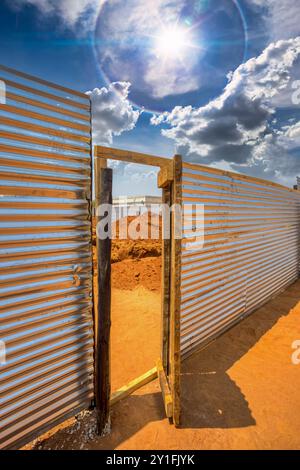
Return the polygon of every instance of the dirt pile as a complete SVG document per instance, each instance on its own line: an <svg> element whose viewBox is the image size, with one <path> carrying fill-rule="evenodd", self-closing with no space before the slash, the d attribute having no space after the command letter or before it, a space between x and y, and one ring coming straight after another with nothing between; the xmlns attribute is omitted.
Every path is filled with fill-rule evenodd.
<svg viewBox="0 0 300 470"><path fill-rule="evenodd" d="M112 233L113 237L112 244L112 264L126 259L139 259L147 257L157 257L161 255L161 218L154 214L149 214L147 213L140 216L129 216L116 221L112 225ZM130 235L135 228L140 234L140 238L134 240ZM93 235L94 245L96 242L96 232L95 219L93 222Z"/></svg>
<svg viewBox="0 0 300 470"><path fill-rule="evenodd" d="M149 257L138 259L125 259L122 261L112 264L112 287L123 290L132 290L138 286L142 286L146 289L152 291L160 291L161 281L161 256L157 257Z"/></svg>
<svg viewBox="0 0 300 470"><path fill-rule="evenodd" d="M161 233L162 229L161 216L146 213L139 216L128 216L117 221L112 224L113 239L112 242L112 287L124 290L131 290L139 286L142 286L151 291L159 291L161 283L161 254L162 250L161 239ZM134 240L130 238L130 235L135 228L140 234L141 238ZM96 233L95 222L93 228L94 236ZM152 239L151 234L160 238ZM127 239L120 239L120 234L123 238L127 236Z"/></svg>

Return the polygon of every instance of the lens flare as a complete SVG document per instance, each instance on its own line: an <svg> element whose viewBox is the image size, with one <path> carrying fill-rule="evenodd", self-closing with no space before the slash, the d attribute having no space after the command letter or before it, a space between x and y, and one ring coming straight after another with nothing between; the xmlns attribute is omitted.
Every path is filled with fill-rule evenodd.
<svg viewBox="0 0 300 470"><path fill-rule="evenodd" d="M243 0L202 0L160 1L152 2L157 7L147 8L149 2L142 0L114 0L114 2L104 2L97 19L93 41L95 60L100 79L105 81L108 87L113 82L123 81L131 83L130 102L141 109L156 112L170 111L179 104L190 105L190 94L208 83L208 90L212 87L210 83L215 73L218 86L222 87L221 77L248 59L248 28L246 18L241 4ZM128 21L122 21L128 15Z"/></svg>
<svg viewBox="0 0 300 470"><path fill-rule="evenodd" d="M188 31L183 29L178 26L168 28L164 28L155 38L155 52L158 57L165 59L171 59L182 58L188 47L191 47L192 45L189 40Z"/></svg>

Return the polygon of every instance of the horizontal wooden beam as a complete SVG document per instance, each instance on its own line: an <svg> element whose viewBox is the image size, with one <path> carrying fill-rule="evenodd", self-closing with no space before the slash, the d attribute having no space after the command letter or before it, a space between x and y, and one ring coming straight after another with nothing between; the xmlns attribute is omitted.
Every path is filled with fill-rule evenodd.
<svg viewBox="0 0 300 470"><path fill-rule="evenodd" d="M111 394L110 402L110 406L114 405L116 403L122 399L128 396L143 386L157 378L157 369L155 366L154 368L150 370L144 374L130 382L115 392Z"/></svg>
<svg viewBox="0 0 300 470"><path fill-rule="evenodd" d="M155 156L147 154L118 149L105 147L101 146L94 146L94 156L97 158L103 158L117 160L132 163L154 166L164 168L172 165L172 159Z"/></svg>
<svg viewBox="0 0 300 470"><path fill-rule="evenodd" d="M169 386L167 378L163 367L161 359L160 358L157 362L157 372L161 389L162 394L167 418L172 418L173 414L173 404L172 395Z"/></svg>

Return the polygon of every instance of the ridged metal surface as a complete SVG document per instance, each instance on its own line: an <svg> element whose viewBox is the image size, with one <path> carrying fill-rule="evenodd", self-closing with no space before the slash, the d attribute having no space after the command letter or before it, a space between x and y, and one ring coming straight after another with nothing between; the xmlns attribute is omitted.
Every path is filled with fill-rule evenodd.
<svg viewBox="0 0 300 470"><path fill-rule="evenodd" d="M196 348L203 346L297 279L299 272L300 196L299 192L273 183L245 176L190 164L184 162L183 169L182 195L185 214L183 225L181 295L181 348L183 355L187 355ZM203 247L201 236L202 219L204 228ZM201 204L204 204L204 218L202 218ZM193 204L201 205L197 208L191 209Z"/></svg>
<svg viewBox="0 0 300 470"><path fill-rule="evenodd" d="M93 340L91 254L91 220L90 215L91 175L90 104L88 96L0 66L0 79L6 83L6 103L0 105L0 166L1 176L0 199L0 339L6 345L6 363L0 366L0 448L11 448L18 447L65 418L88 406L93 398Z"/></svg>

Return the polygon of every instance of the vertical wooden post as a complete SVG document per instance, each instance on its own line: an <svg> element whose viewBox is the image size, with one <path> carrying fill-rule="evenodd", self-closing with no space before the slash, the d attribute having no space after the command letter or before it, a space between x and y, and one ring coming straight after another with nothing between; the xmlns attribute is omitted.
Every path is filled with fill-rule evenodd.
<svg viewBox="0 0 300 470"><path fill-rule="evenodd" d="M161 302L162 314L162 319L161 358L164 371L167 376L169 373L169 347L170 325L170 279L171 247L171 234L170 211L164 211L163 209L162 216L162 280ZM170 209L171 203L171 188L170 185L162 189L162 203Z"/></svg>
<svg viewBox="0 0 300 470"><path fill-rule="evenodd" d="M171 251L171 301L170 324L170 378L173 401L173 421L176 427L180 425L180 363L181 359L180 348L180 320L181 298L181 238L174 238L179 235L176 226L180 228L180 233L182 228L182 220L178 219L178 215L172 210L172 228ZM172 205L176 204L180 209L182 206L182 161L181 156L175 154L174 161L174 178L172 186Z"/></svg>
<svg viewBox="0 0 300 470"><path fill-rule="evenodd" d="M110 380L110 336L111 314L111 234L106 239L99 239L97 235L97 305L95 311L95 397L97 420L98 434L102 434L109 420ZM101 167L100 159L96 158L95 171L95 186L96 218L95 216L96 228L102 218L99 214L98 207L102 204L112 204L112 169ZM111 232L111 212L108 218L108 232Z"/></svg>

